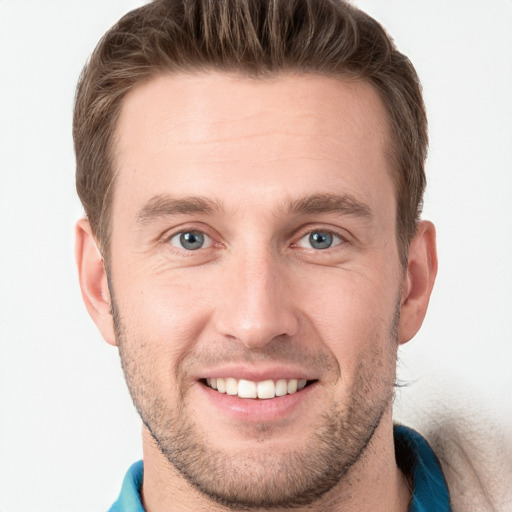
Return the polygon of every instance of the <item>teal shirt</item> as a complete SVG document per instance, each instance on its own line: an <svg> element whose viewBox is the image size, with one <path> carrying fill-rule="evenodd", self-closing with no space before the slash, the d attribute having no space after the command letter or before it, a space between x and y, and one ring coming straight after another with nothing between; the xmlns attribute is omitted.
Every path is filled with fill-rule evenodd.
<svg viewBox="0 0 512 512"><path fill-rule="evenodd" d="M419 433L405 426L395 425L394 430L395 449L397 464L405 474L411 475L414 487L409 512L451 512L449 492L440 464L435 454L427 442Z"/></svg>
<svg viewBox="0 0 512 512"><path fill-rule="evenodd" d="M412 429L404 426L394 426L394 433L396 457L398 466L407 474L411 474L414 485L413 494L409 512L451 512L449 493L438 459L424 438ZM125 476L119 498L110 509L109 512L145 512L140 499L140 490L143 478L143 462L139 461L132 465Z"/></svg>

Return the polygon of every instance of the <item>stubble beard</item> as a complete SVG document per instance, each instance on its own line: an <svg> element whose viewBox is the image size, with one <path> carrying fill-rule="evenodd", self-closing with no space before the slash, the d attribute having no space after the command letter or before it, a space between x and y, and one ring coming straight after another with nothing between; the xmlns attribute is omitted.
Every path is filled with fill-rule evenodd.
<svg viewBox="0 0 512 512"><path fill-rule="evenodd" d="M144 424L168 462L198 491L215 502L232 510L249 509L291 509L312 504L334 488L343 484L350 470L363 456L377 429L384 414L390 409L393 397L394 370L391 378L385 369L391 358L396 365L396 334L399 314L397 309L389 330L389 353L374 353L366 362L360 364L357 378L348 393L343 405L334 402L330 410L324 413L308 443L279 455L259 442L253 452L244 451L237 456L229 455L213 446L194 421L194 412L189 408L183 390L176 408L171 409L163 394L158 394L159 386L151 369L151 360L136 352L145 344L129 338L114 303L112 309L122 366L132 399Z"/></svg>

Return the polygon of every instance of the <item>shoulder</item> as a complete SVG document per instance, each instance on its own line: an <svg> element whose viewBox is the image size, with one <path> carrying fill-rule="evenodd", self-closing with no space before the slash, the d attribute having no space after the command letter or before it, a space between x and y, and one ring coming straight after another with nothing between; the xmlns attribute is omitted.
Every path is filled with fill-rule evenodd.
<svg viewBox="0 0 512 512"><path fill-rule="evenodd" d="M507 442L505 429L487 420L478 422L469 418L446 414L420 429L432 447L441 464L450 493L453 512L465 512L472 510L483 512L507 512L512 510L512 461L510 455L510 446Z"/></svg>

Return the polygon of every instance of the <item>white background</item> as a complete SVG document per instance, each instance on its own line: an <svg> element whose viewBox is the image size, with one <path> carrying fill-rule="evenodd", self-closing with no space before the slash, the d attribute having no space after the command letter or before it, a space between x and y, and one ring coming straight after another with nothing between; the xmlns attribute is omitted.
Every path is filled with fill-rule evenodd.
<svg viewBox="0 0 512 512"><path fill-rule="evenodd" d="M74 264L73 226L82 212L74 191L74 159L70 132L74 89L81 67L104 31L125 12L141 3L128 0L0 0L0 512L73 512L106 510L116 497L126 468L141 455L139 422L125 388L116 349L104 343L82 305ZM400 378L410 384L397 392L397 417L413 423L425 412L435 419L442 408L485 424L490 420L507 429L512 423L512 148L512 2L508 0L360 0L355 3L379 19L394 37L399 48L410 56L422 80L429 114L431 138L425 216L437 224L440 268L428 316L421 333L401 351Z"/></svg>

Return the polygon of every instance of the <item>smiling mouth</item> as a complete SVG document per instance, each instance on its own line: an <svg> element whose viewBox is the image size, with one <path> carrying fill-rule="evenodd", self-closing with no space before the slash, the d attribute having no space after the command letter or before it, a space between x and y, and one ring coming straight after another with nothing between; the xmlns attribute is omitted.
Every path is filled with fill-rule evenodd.
<svg viewBox="0 0 512 512"><path fill-rule="evenodd" d="M206 386L218 392L233 396L238 396L239 398L256 399L271 399L277 397L294 394L302 390L307 386L315 382L302 379L289 379L267 380L258 382L227 377L228 378L207 378L202 381Z"/></svg>

